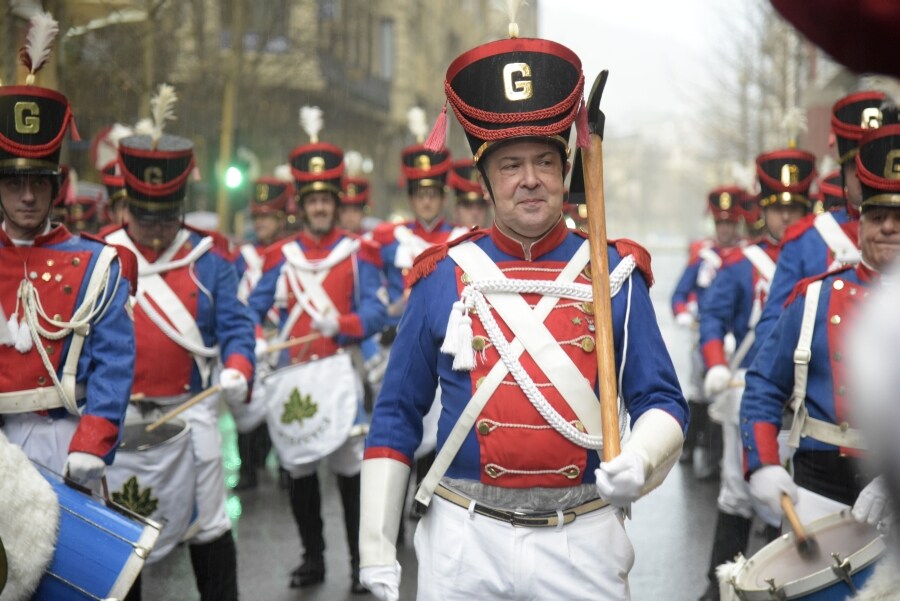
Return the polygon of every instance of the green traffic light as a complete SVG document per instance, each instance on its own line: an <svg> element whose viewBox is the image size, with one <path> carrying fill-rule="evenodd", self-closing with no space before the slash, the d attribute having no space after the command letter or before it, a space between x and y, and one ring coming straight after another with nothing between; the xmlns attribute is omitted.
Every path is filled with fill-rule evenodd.
<svg viewBox="0 0 900 601"><path fill-rule="evenodd" d="M226 187L232 189L240 187L243 182L244 176L243 172L237 166L229 166L226 171L225 176L225 183Z"/></svg>

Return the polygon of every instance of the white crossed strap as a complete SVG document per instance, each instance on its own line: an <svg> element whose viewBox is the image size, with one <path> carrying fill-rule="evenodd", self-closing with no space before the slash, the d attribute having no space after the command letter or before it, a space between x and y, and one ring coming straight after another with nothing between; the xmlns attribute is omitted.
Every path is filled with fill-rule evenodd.
<svg viewBox="0 0 900 601"><path fill-rule="evenodd" d="M834 260L829 269L834 269L846 265L855 265L859 263L860 257L860 252L857 246L846 234L830 212L826 212L817 216L814 221L814 226L834 255Z"/></svg>
<svg viewBox="0 0 900 601"><path fill-rule="evenodd" d="M170 246L152 263L148 262L134 244L124 229L115 231L106 238L108 242L126 247L134 253L138 264L139 283L136 302L156 327L171 340L192 355L200 373L203 386L208 385L212 369L212 360L220 355L218 346L207 347L197 325L195 318L168 284L162 277L162 273L192 265L215 244L211 237L204 237L184 258L173 260L174 256L190 238L190 231L183 229L179 230Z"/></svg>
<svg viewBox="0 0 900 601"><path fill-rule="evenodd" d="M242 302L246 302L262 275L263 259L252 244L244 244L239 249L246 265L246 268L242 276L238 286L238 297Z"/></svg>
<svg viewBox="0 0 900 601"><path fill-rule="evenodd" d="M442 447L416 494L416 500L424 506L429 504L435 488L445 473L487 402L507 374L511 373L529 400L552 427L568 439L585 448L602 449L600 406L591 385L561 348L543 322L562 297L586 300L593 299L591 286L573 283L575 279L589 261L589 244L585 241L554 282L529 280L509 280L485 253L472 242L464 243L450 249L450 256L472 280L467 289L476 291L472 296L477 312L501 358L492 368L476 390ZM558 413L545 399L518 359L526 349L572 409L587 431L582 433ZM635 267L634 260L630 256L625 258L610 276L612 297L616 295ZM492 307L516 336L508 343L491 314ZM544 294L533 310L520 294L532 292ZM447 337L455 333L448 327ZM491 302L488 308L485 297Z"/></svg>
<svg viewBox="0 0 900 601"><path fill-rule="evenodd" d="M322 285L333 267L359 251L360 241L345 237L333 248L327 257L318 261L308 260L297 242L284 245L282 252L286 259L286 264L282 274L295 297L296 302L282 328L278 340L286 340L300 316L305 313L315 320L325 315L332 315L337 317L339 313L331 298Z"/></svg>

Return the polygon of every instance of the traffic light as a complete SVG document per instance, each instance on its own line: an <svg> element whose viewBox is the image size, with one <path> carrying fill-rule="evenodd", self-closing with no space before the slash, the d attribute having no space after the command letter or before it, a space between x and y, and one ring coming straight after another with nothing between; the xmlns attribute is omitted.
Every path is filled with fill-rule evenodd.
<svg viewBox="0 0 900 601"><path fill-rule="evenodd" d="M247 178L247 174L248 166L246 162L240 161L235 161L227 166L224 176L224 183L226 187L231 190L237 189L243 186Z"/></svg>

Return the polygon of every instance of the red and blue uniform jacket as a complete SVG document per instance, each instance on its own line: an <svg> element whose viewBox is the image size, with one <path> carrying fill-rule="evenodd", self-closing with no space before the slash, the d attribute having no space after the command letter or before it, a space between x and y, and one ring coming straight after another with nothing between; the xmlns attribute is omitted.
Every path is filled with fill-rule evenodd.
<svg viewBox="0 0 900 601"><path fill-rule="evenodd" d="M707 369L717 365L729 365L724 350L724 338L729 332L733 334L738 347L753 328L751 318L755 304L761 307L765 306L768 283L744 254L730 256L718 273L704 295L699 307L700 319L700 341L701 349ZM779 247L771 242L765 240L757 243L773 261L777 260ZM753 359L752 350L745 355L738 368L744 368L749 366Z"/></svg>
<svg viewBox="0 0 900 601"><path fill-rule="evenodd" d="M411 232L426 242L434 245L446 243L454 229L452 224L447 223L444 219L441 219L428 229L417 220L409 221L398 224L385 222L378 225L372 232L372 239L380 245L380 251L382 267L387 283L387 289L389 305L402 307L405 295L409 286L407 280L408 270L397 267L395 261L399 243L395 236L395 228L400 225L406 226ZM388 317L387 326L395 326L399 323L401 315L391 311Z"/></svg>
<svg viewBox="0 0 900 601"><path fill-rule="evenodd" d="M237 299L237 276L230 242L220 235L184 226L189 232L188 239L172 258L173 262L185 257L206 237L211 236L215 242L214 246L191 264L165 272L160 275L194 318L206 347L218 345L220 359L224 367L237 369L251 384L254 376L255 358L254 324L249 309ZM140 306L136 305L134 311L137 352L135 366L134 392L150 398L169 397L187 393L196 394L205 388L200 372L191 354L172 340L155 325ZM147 261L153 263L162 252L135 243L136 248Z"/></svg>
<svg viewBox="0 0 900 601"><path fill-rule="evenodd" d="M810 215L788 228L781 242L781 250L778 260L775 275L769 289L769 300L756 327L756 338L753 352L757 352L774 327L785 306L786 302L794 288L801 280L827 272L835 259L834 254L814 225L815 215ZM857 219L852 219L845 208L830 213L852 241L856 241L858 237Z"/></svg>
<svg viewBox="0 0 900 601"><path fill-rule="evenodd" d="M76 400L83 412L69 450L89 453L101 457L109 464L113 460L131 391L134 369L134 327L126 308L130 292L136 284L137 269L134 256L125 249L117 248L118 258L110 266L110 285L103 303L109 307L92 321L77 365L76 384L84 387L85 397ZM34 240L34 246L15 247L4 230L0 229L0 303L8 317L15 312L17 291L24 274L29 276L38 292L44 313L59 320L68 320L83 301L89 281L104 243L91 237L73 235L64 226L57 226ZM36 347L23 354L11 346L0 345L0 392L20 391L54 386ZM72 339L72 334L59 340L40 339L58 377L62 379L62 372ZM60 418L68 414L64 407L47 411L51 418ZM17 311L19 322L25 327L21 311Z"/></svg>
<svg viewBox="0 0 900 601"><path fill-rule="evenodd" d="M877 275L861 265L803 280L797 285L775 327L762 346L746 375L746 387L741 404L740 423L744 448L745 470L748 474L763 466L779 464L777 435L781 427L784 407L791 397L795 378L794 352L798 343L808 284L819 279L823 281L816 312L811 347L806 398L806 407L811 417L834 424L851 423L844 359L845 338L859 306ZM839 451L837 447L803 436L798 451Z"/></svg>
<svg viewBox="0 0 900 601"><path fill-rule="evenodd" d="M715 275L717 268L707 264L700 252L708 247L722 259L723 263L730 257L740 255L740 248L736 246L727 248L721 247L710 240L699 240L691 243L689 247L688 264L679 279L672 296L671 302L673 314L677 315L686 311L691 311L691 304L699 305L703 296L712 280L710 274ZM711 270L709 274L701 274L701 269Z"/></svg>
<svg viewBox="0 0 900 601"><path fill-rule="evenodd" d="M351 343L355 343L380 331L386 323L386 308L379 296L382 288L381 271L381 259L377 245L356 235L335 228L318 240L302 232L268 247L262 276L248 301L256 323L261 324L270 308L276 303L276 294L283 269L288 268L282 249L286 244L297 243L308 260L313 261L325 259L340 241L347 238L360 240L359 250L335 265L321 284L338 311L339 334L334 338L322 337L305 346L301 345L288 348L282 362L289 360L295 362L312 356L325 357L332 355L341 347ZM305 312L297 320L287 338L300 337L314 333L311 317ZM288 298L278 306L281 323L285 323L289 314L297 301L290 289L282 285Z"/></svg>
<svg viewBox="0 0 900 601"><path fill-rule="evenodd" d="M390 458L410 466L423 434L422 418L432 406L438 383L441 387L437 448L441 448L482 379L500 359L492 343L484 346L472 371L453 371L453 357L440 352L452 306L458 300L466 278L457 264L447 256L448 245L440 245L421 255L412 272L413 284L407 307L399 326L380 395L376 401L364 458ZM509 373L489 399L448 470L447 477L504 487L569 487L595 481L594 471L599 465L598 454L574 444L552 429L534 408ZM669 412L684 428L689 412L658 326L647 288L652 279L649 254L635 243L623 240L611 244L608 251L610 269L614 269L626 254L634 255L638 267L611 302L617 372L624 365L619 392L633 421L653 407ZM522 246L496 229L474 231L448 244L473 241L511 279L554 280L585 240L582 233L568 230L562 221L542 239L533 244L527 256ZM593 309L587 304L562 299L543 323L596 392L597 386L597 361L593 344L583 344L586 339L594 340ZM549 402L567 421L576 420L573 410L554 387L545 385L549 381L526 350L519 360ZM473 341L487 336L480 319L472 318ZM501 317L495 317L507 341L513 335ZM524 293L523 298L533 307L541 295ZM574 282L589 285L584 271ZM625 361L626 314L630 310L627 326L627 357Z"/></svg>

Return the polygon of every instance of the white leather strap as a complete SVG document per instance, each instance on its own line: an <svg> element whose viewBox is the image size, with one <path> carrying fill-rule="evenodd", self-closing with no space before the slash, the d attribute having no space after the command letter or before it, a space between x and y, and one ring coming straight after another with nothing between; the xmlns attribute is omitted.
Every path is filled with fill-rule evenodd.
<svg viewBox="0 0 900 601"><path fill-rule="evenodd" d="M715 269L719 269L722 264L722 259L716 251L711 247L708 246L701 249L698 254L703 261L712 265Z"/></svg>
<svg viewBox="0 0 900 601"><path fill-rule="evenodd" d="M506 366L499 360L491 369L471 398L439 451L431 467L417 490L415 497L416 501L426 507L429 505L435 489L453 461L471 429L489 399L508 373ZM589 260L589 247L586 241L555 280L560 283L573 282ZM560 300L554 297L544 296L538 302L533 310L534 318L542 323ZM519 357L525 349L523 344L517 337L510 342L510 349L515 357Z"/></svg>
<svg viewBox="0 0 900 601"><path fill-rule="evenodd" d="M741 249L743 254L749 261L756 270L767 282L771 282L775 272L776 263L759 245L753 244L745 246Z"/></svg>
<svg viewBox="0 0 900 601"><path fill-rule="evenodd" d="M404 225L397 225L394 230L394 237L398 242L398 246L395 256L395 266L400 269L411 269L414 259L421 253L432 245L413 233L409 228Z"/></svg>
<svg viewBox="0 0 900 601"><path fill-rule="evenodd" d="M238 297L242 302L246 302L262 275L263 259L252 244L245 244L240 247L240 252L246 265L246 269L242 275L238 287Z"/></svg>
<svg viewBox="0 0 900 601"><path fill-rule="evenodd" d="M839 264L849 264L854 265L858 263L860 257L858 247L846 234L830 212L826 212L817 216L814 221L814 226L821 236L830 250L834 253L835 261Z"/></svg>
<svg viewBox="0 0 900 601"><path fill-rule="evenodd" d="M50 386L34 389L0 393L0 414L14 414L47 410L62 407L63 403L56 388ZM72 399L84 398L85 391L83 385L78 385L74 388Z"/></svg>
<svg viewBox="0 0 900 601"><path fill-rule="evenodd" d="M308 264L302 250L296 242L284 246L283 253L287 258L288 262L284 271L287 281L293 292L299 304L303 306L303 310L315 318L324 315L335 315L339 314L332 300L322 285L324 281L330 273L332 267L350 255L341 252L340 261L328 260L338 250L337 246L323 263L323 267L312 270L296 267L300 265Z"/></svg>
<svg viewBox="0 0 900 601"><path fill-rule="evenodd" d="M804 425L805 404L809 366L811 359L811 346L815 325L815 321L822 284L822 280L816 280L807 287L801 324L797 345L794 352L794 385L791 403L795 414L788 441L789 445L795 448L799 446L800 439Z"/></svg>

